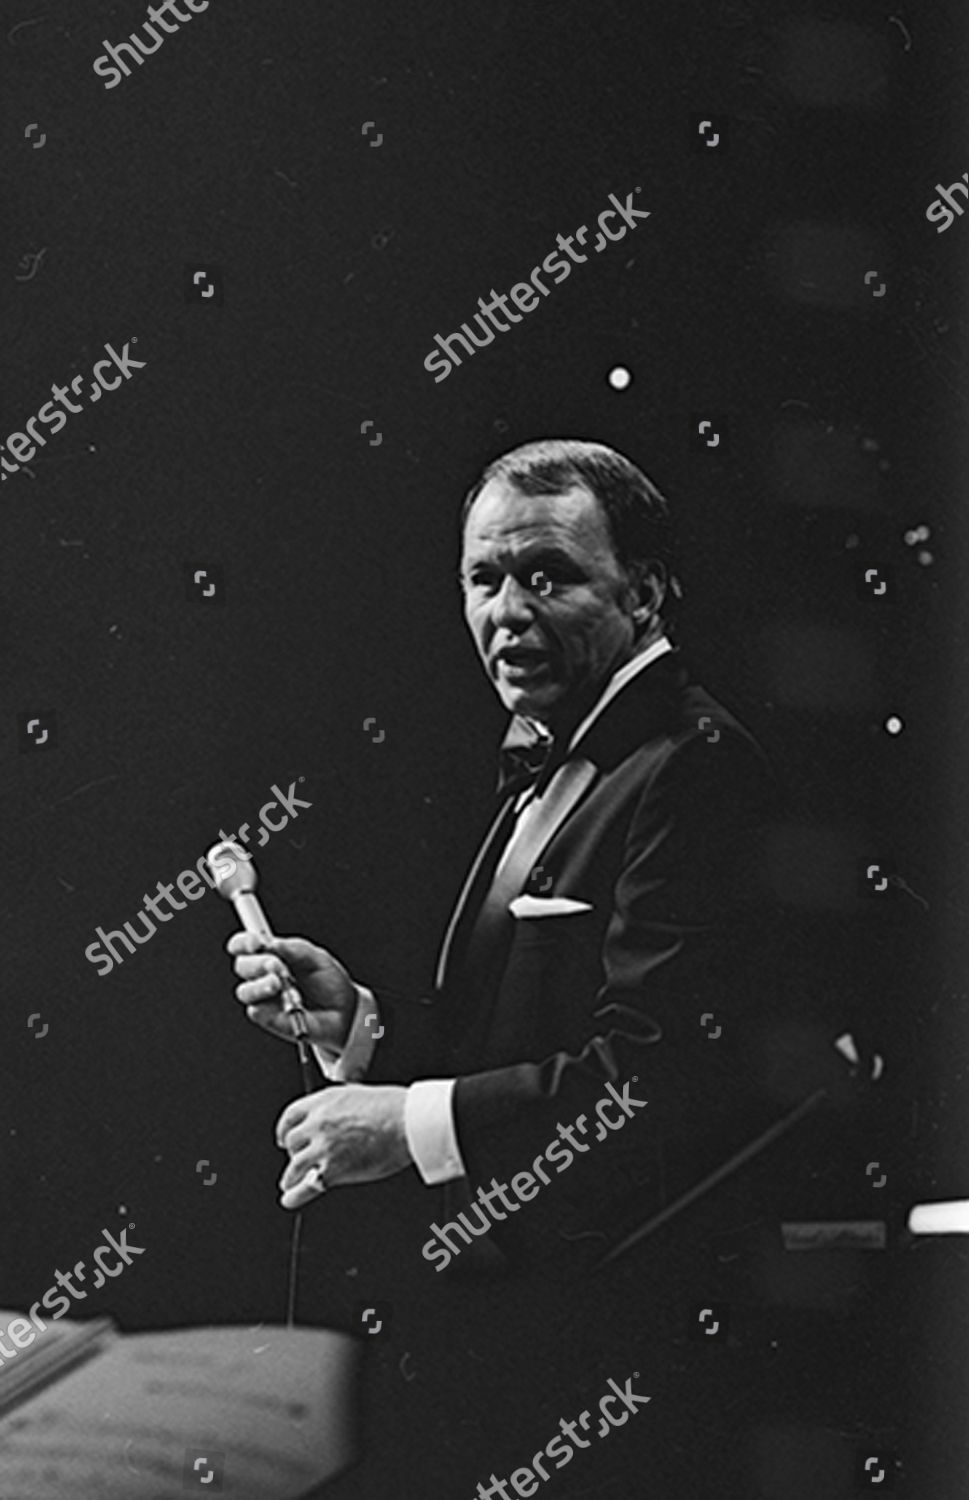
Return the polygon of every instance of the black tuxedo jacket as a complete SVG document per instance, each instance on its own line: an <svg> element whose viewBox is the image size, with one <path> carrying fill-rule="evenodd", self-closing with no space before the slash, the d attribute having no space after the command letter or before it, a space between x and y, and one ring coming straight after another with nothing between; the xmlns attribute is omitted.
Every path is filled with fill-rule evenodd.
<svg viewBox="0 0 969 1500"><path fill-rule="evenodd" d="M778 915L763 877L763 837L775 809L774 782L762 751L741 724L695 682L676 649L644 668L610 701L573 753L592 763L590 783L539 855L540 878L529 887L542 900L565 896L587 908L567 915L500 916L482 943L471 936L493 865L513 827L513 797L506 799L456 921L438 986L425 1008L435 1031L408 1047L406 1018L398 1013L398 1044L381 1058L371 1078L457 1076L453 1100L457 1133L471 1191L531 1170L540 1155L549 1183L488 1236L513 1261L609 1248L631 1227L697 1181L784 1112L764 1088L763 1022L777 988ZM610 1084L645 1103L608 1134L598 1126L595 1108ZM559 1131L584 1116L573 1151ZM554 1168L543 1159L547 1147L557 1142Z"/></svg>
<svg viewBox="0 0 969 1500"><path fill-rule="evenodd" d="M611 700L573 753L591 767L586 785L546 845L536 853L532 893L582 903L572 914L514 916L507 909L480 928L494 866L512 828L512 799L504 799L448 932L437 988L423 1003L389 1002L389 1036L378 1048L368 1078L391 1081L453 1075L456 1129L468 1176L430 1191L416 1184L415 1220L395 1226L395 1332L420 1378L401 1381L395 1358L371 1370L369 1460L347 1498L474 1494L476 1482L526 1464L566 1417L592 1412L609 1379L630 1379L652 1402L607 1440L589 1430L555 1493L614 1500L646 1492L654 1500L743 1500L760 1491L761 1423L802 1379L801 1345L790 1340L792 1368L781 1367L772 1289L785 1273L778 1221L802 1201L797 1185L819 1129L815 1111L711 1188L708 1178L824 1084L840 1089L839 1056L823 1037L818 1058L778 1076L776 1039L786 1017L800 1022L800 990L783 982L792 958L782 910L770 893L763 844L777 811L773 777L751 734L696 684L678 651L647 665ZM481 1225L468 1200L495 1178L518 1207L474 1238L451 1225ZM599 1131L595 1108L610 1082L632 1111L621 1128ZM730 1327L731 1348L710 1349L696 1319L711 1304ZM677 1211L605 1266L596 1263L666 1207ZM458 1252L444 1267L437 1253L440 1227Z"/></svg>

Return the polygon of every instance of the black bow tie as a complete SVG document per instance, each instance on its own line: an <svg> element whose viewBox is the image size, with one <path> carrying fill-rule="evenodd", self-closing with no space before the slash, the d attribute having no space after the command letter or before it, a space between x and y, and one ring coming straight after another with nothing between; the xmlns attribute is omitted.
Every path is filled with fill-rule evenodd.
<svg viewBox="0 0 969 1500"><path fill-rule="evenodd" d="M543 772L549 768L555 743L551 737L537 728L534 722L515 715L500 749L497 791L502 796L511 796L538 781Z"/></svg>

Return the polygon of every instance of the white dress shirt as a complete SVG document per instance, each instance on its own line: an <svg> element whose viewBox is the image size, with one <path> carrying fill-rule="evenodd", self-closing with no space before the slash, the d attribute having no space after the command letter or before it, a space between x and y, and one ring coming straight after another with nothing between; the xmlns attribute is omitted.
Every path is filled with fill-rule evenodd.
<svg viewBox="0 0 969 1500"><path fill-rule="evenodd" d="M457 1141L452 1108L452 1094L456 1079L422 1079L409 1084L405 1104L405 1133L410 1154L425 1184L430 1187L466 1174ZM372 1030L379 1031L379 1007L371 991L356 984L359 1001L346 1043L340 1055L333 1054L314 1045L313 1050L325 1075L335 1081L358 1081L364 1077L376 1042ZM673 648L664 635L614 672L589 714L572 734L566 752L570 754L611 700L638 673ZM515 827L496 869L501 869L528 823L530 810L538 805L530 786L518 796Z"/></svg>

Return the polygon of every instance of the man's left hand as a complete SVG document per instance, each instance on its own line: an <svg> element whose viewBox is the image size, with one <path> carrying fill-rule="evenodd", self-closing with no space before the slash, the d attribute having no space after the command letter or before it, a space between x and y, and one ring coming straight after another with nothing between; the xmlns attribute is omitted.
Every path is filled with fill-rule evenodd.
<svg viewBox="0 0 969 1500"><path fill-rule="evenodd" d="M313 1166L321 1167L325 1188L366 1183L386 1178L412 1165L404 1128L405 1086L350 1084L326 1088L292 1101L281 1114L276 1127L276 1143L290 1154L290 1161L280 1179L281 1207L297 1210L321 1194L314 1178L304 1184L305 1176Z"/></svg>

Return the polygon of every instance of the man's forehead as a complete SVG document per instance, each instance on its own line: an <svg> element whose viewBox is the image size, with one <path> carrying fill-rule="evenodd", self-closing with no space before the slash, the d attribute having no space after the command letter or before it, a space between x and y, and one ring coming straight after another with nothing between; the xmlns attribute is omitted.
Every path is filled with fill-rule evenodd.
<svg viewBox="0 0 969 1500"><path fill-rule="evenodd" d="M465 550L496 546L519 547L544 542L560 545L571 543L595 550L611 550L605 519L599 504L591 492L578 484L555 494L525 495L504 480L492 480L482 491L475 501L469 514L464 535Z"/></svg>

